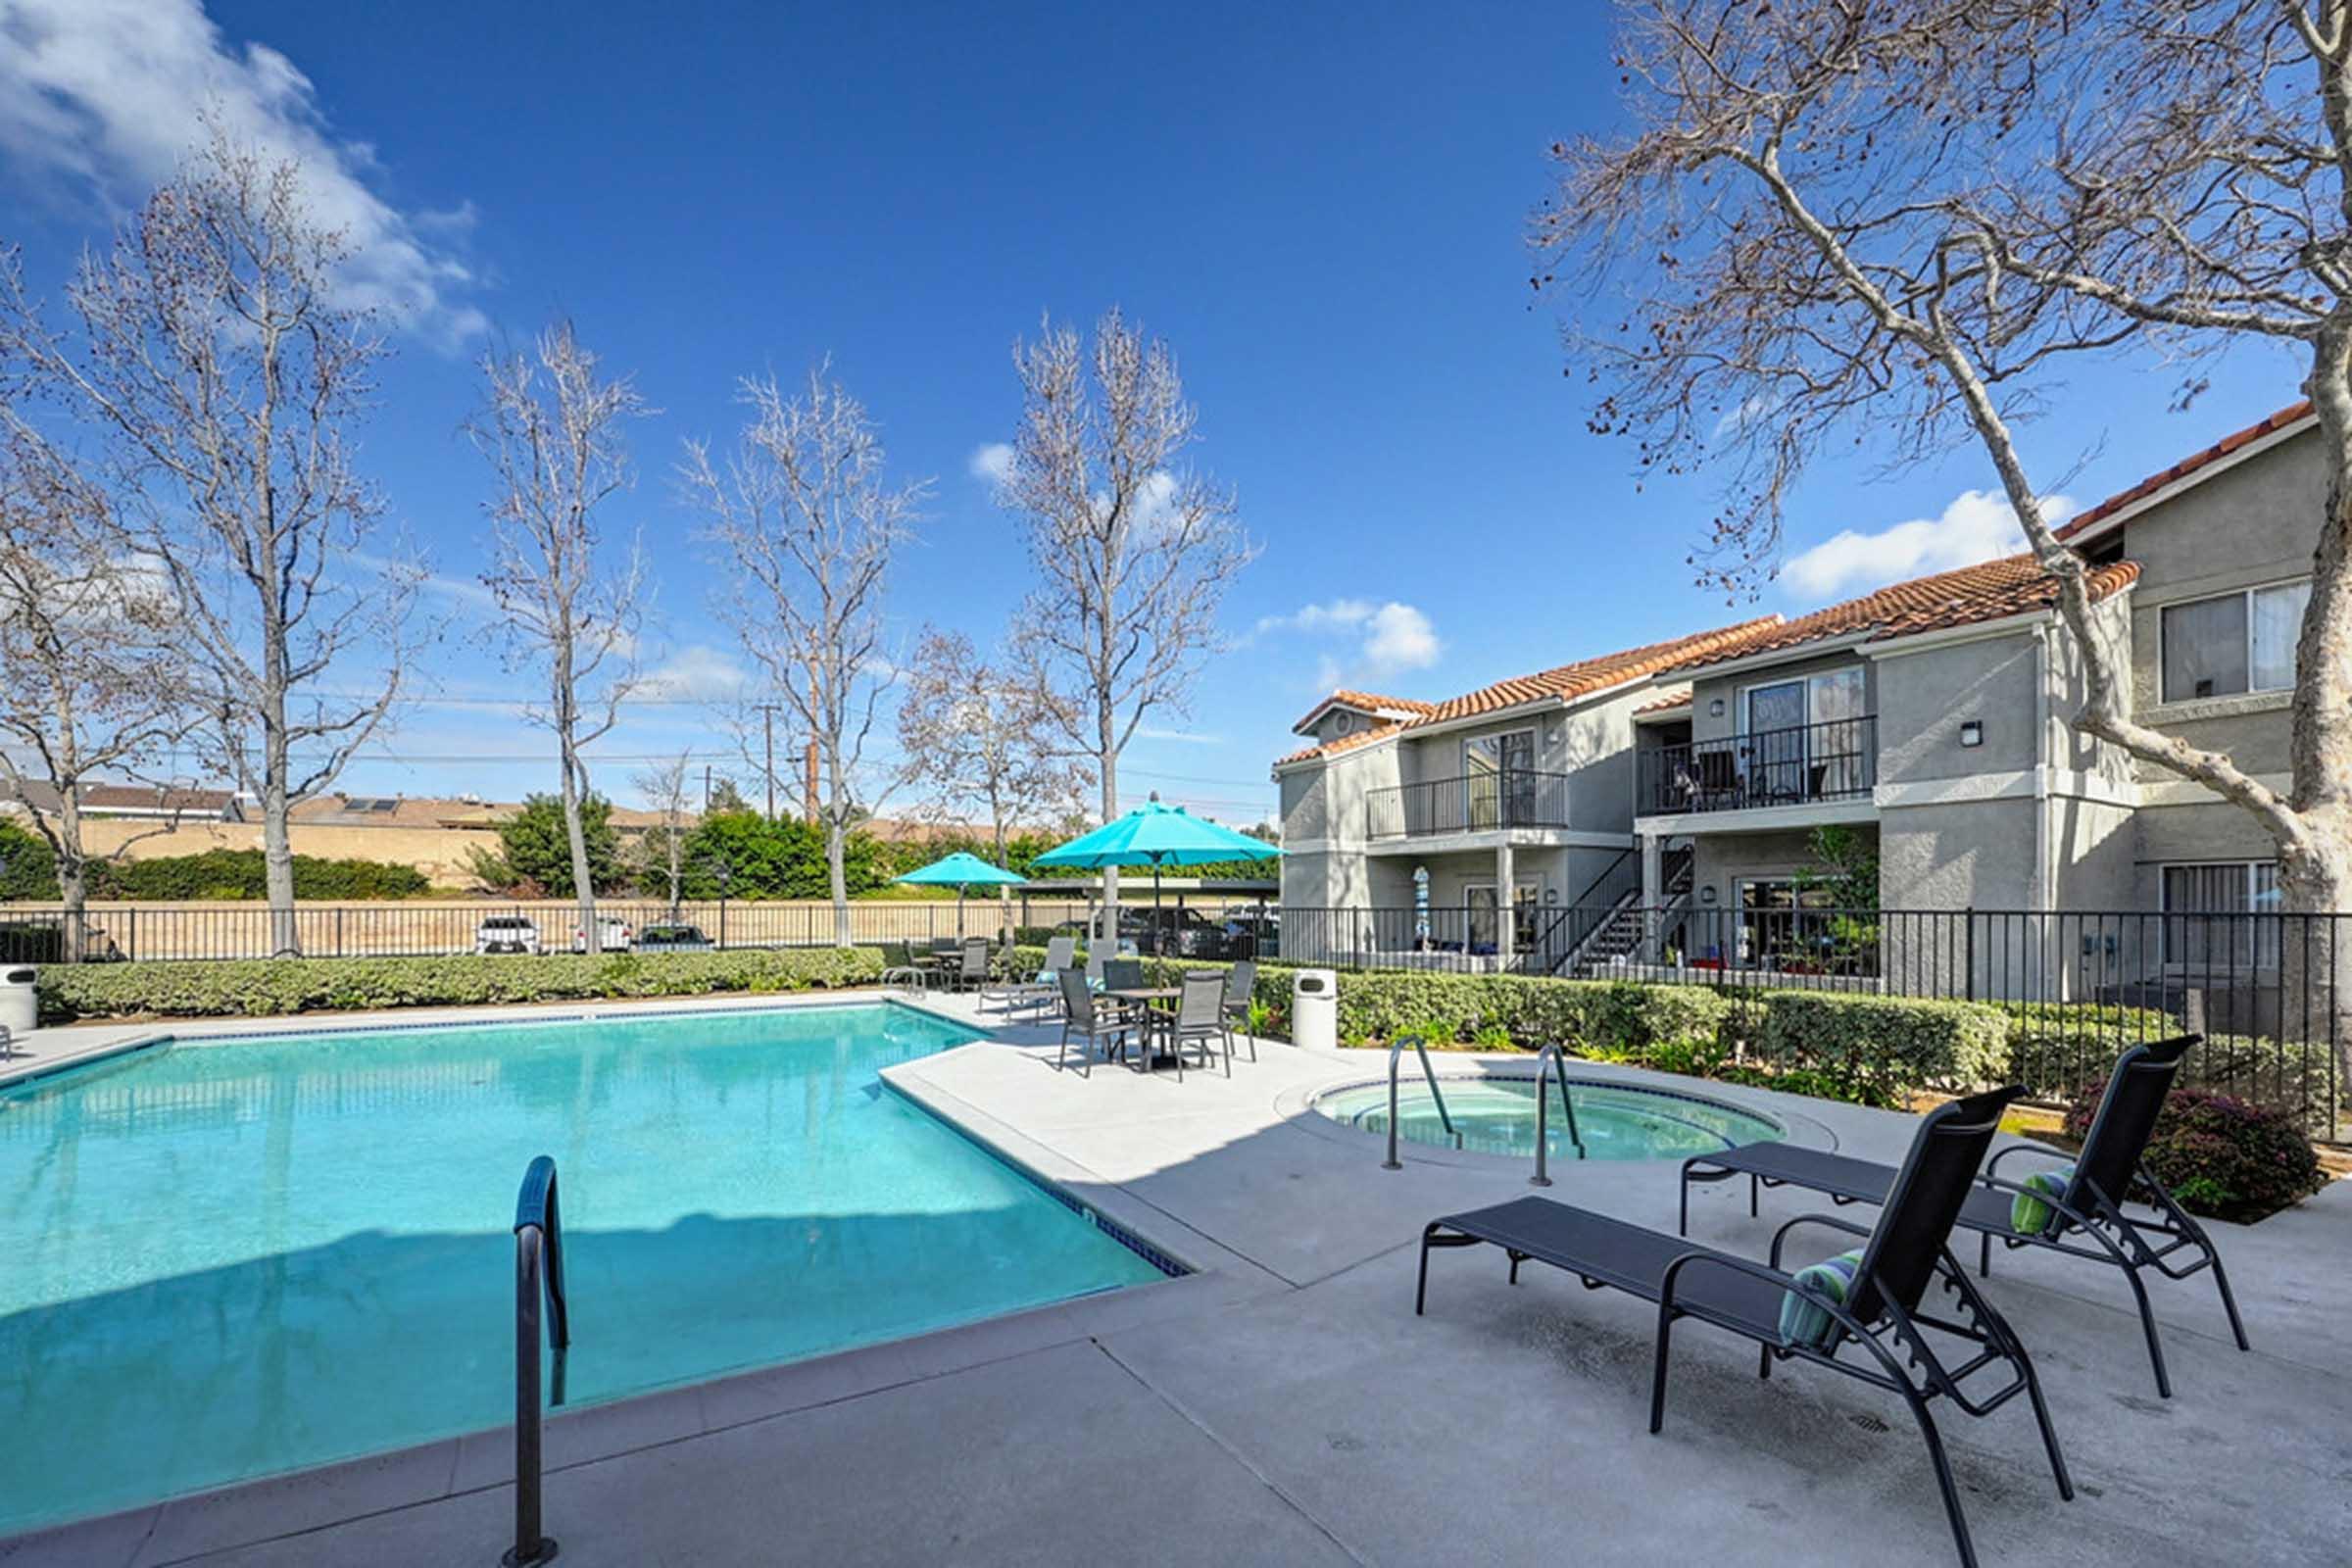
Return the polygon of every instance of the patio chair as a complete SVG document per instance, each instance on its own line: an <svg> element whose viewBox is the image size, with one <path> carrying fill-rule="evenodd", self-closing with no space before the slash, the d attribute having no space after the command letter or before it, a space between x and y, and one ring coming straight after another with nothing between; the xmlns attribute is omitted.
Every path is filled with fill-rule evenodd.
<svg viewBox="0 0 2352 1568"><path fill-rule="evenodd" d="M1008 1015L1016 1005L1044 1006L1059 999L1058 973L1072 966L1076 940L1069 936L1056 936L1049 940L1046 956L1038 977L1027 982L1007 979L1004 983L982 987L979 1003L984 1010L992 998L1000 1003Z"/></svg>
<svg viewBox="0 0 2352 1568"><path fill-rule="evenodd" d="M1063 1068L1069 1044L1074 1037L1081 1042L1081 1076L1091 1078L1091 1065L1098 1044L1106 1057L1113 1042L1123 1049L1133 1026L1123 1019L1099 1013L1093 994L1087 987L1084 977L1075 968L1064 968L1056 972L1056 980L1064 1005L1061 1038L1055 1063L1057 1071Z"/></svg>
<svg viewBox="0 0 2352 1568"><path fill-rule="evenodd" d="M1248 1032L1247 1025L1255 988L1257 966L1254 960L1241 960L1231 966L1226 975L1223 1007L1229 1034L1238 1034L1249 1041L1250 1056L1253 1063L1257 1060L1254 1035Z"/></svg>
<svg viewBox="0 0 2352 1568"><path fill-rule="evenodd" d="M1201 1049L1203 1068L1211 1060L1213 1043L1223 1043L1226 1077L1231 1077L1233 1039L1225 1014L1225 977L1216 971L1188 971L1180 977L1178 1008L1168 1031L1168 1044L1177 1063L1178 1081L1182 1082L1185 1045L1197 1041Z"/></svg>
<svg viewBox="0 0 2352 1568"><path fill-rule="evenodd" d="M881 943L882 959L884 967L880 982L887 987L895 984L903 989L927 990L930 977L923 967L913 963L910 943Z"/></svg>
<svg viewBox="0 0 2352 1568"><path fill-rule="evenodd" d="M2221 1258L2209 1236L2143 1165L2144 1152L2185 1052L2201 1039L2192 1035L2134 1046L2123 1054L2112 1073L2083 1145L2070 1169L2063 1164L2023 1185L1997 1178L2001 1162L2028 1153L2063 1163L2064 1152L2026 1143L2003 1149L1987 1165L1956 1216L1957 1228L1979 1234L1981 1273L1988 1275L1993 1241L2011 1249L2031 1247L2120 1268L2132 1288L2160 1397L2173 1394L2142 1269L2179 1281L2210 1267L2238 1348L2251 1349ZM1787 1185L1821 1193L1838 1202L1883 1203L1896 1171L1882 1164L1780 1143L1758 1143L1687 1159L1683 1169L1682 1222L1687 1231L1690 1183L1749 1175L1751 1216L1759 1188ZM2152 1222L2135 1221L2122 1206L2133 1195L2156 1214ZM2185 1250L2193 1259L2178 1265L2169 1260Z"/></svg>
<svg viewBox="0 0 2352 1568"><path fill-rule="evenodd" d="M1776 1232L1769 1265L1536 1196L1432 1221L1423 1231L1416 1314L1424 1309L1430 1250L1491 1244L1503 1249L1514 1285L1523 1261L1558 1266L1590 1288L1616 1288L1658 1305L1649 1430L1662 1429L1673 1325L1688 1316L1758 1344L1758 1376L1769 1379L1774 1361L1806 1361L1902 1396L1925 1440L1962 1564L1977 1563L1957 1489L1930 1404L1939 1396L1969 1416L1985 1416L2023 1391L2031 1403L2061 1498L2073 1498L2071 1483L2029 1352L1950 1254L1946 1243L2006 1106L2025 1092L2015 1085L1950 1102L1924 1116L1873 1230L1828 1215L1800 1215ZM1783 1245L1793 1230L1815 1224L1864 1239L1862 1247L1792 1275L1779 1267ZM1959 1307L1956 1321L1922 1308L1932 1283ZM1964 1391L1963 1383L1991 1368L2006 1368L2007 1381L1981 1394ZM1958 1341L1963 1353L1948 1366L1925 1331ZM1860 1352L1856 1361L1839 1358L1849 1342Z"/></svg>
<svg viewBox="0 0 2352 1568"><path fill-rule="evenodd" d="M969 938L963 942L958 962L947 978L950 989L957 994L986 987L990 978L989 942L984 938Z"/></svg>

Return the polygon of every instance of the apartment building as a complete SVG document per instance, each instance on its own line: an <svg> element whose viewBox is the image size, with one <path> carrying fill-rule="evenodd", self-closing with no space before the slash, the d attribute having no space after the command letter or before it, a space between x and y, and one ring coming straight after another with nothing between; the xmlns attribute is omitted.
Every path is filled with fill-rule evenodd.
<svg viewBox="0 0 2352 1568"><path fill-rule="evenodd" d="M1659 947L1674 911L1717 912L1678 927L1722 963L1758 963L1803 901L1817 828L1836 823L1878 858L1885 910L2112 910L2195 914L2259 910L2277 902L2274 853L2251 817L2215 796L2080 734L2068 721L2083 700L2081 652L2055 612L2055 583L2026 555L1892 585L1789 620L1776 616L1585 662L1441 702L1336 692L1299 721L1309 745L1275 763L1285 817L1285 907L1472 909L1460 944L1505 963L1534 950L1551 966L1595 937L1592 920L1543 911L1591 906L1643 911L1640 939ZM2229 754L2267 782L2285 783L2294 655L2325 485L2310 408L2299 404L2211 445L2072 519L2062 533L2091 565L2098 634L2131 673L2129 700L2139 721ZM1406 946L1453 941L1416 914Z"/></svg>

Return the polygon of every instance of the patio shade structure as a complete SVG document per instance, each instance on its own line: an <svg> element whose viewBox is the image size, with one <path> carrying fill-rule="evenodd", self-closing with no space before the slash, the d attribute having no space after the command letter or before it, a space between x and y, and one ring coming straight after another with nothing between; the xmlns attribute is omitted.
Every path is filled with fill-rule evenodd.
<svg viewBox="0 0 2352 1568"><path fill-rule="evenodd" d="M955 886L957 891L957 934L960 939L964 932L963 897L969 885L995 886L1020 884L1026 878L996 866L966 852L957 852L896 878L895 882L916 885Z"/></svg>
<svg viewBox="0 0 2352 1568"><path fill-rule="evenodd" d="M1273 859L1283 853L1278 847L1159 802L1155 792L1144 807L1037 857L1034 865L1096 869L1151 866L1153 877L1155 923L1160 902L1159 880L1163 867L1204 864L1239 859Z"/></svg>

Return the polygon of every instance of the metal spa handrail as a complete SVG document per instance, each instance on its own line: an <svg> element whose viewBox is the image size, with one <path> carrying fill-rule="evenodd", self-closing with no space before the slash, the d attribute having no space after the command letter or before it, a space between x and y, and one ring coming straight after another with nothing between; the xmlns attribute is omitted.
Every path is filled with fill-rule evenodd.
<svg viewBox="0 0 2352 1568"><path fill-rule="evenodd" d="M1571 1141L1580 1160L1588 1157L1579 1130L1565 1073L1563 1054L1558 1044L1546 1044L1540 1053L1536 1095L1538 1115L1536 1160L1536 1172L1530 1180L1532 1185L1543 1187L1551 1185L1547 1172L1547 1102L1544 1097L1546 1081L1556 1078Z"/></svg>
<svg viewBox="0 0 2352 1568"><path fill-rule="evenodd" d="M1399 1037L1393 1043L1389 1063L1389 1105L1387 1156L1381 1167L1386 1170L1401 1169L1398 1153L1398 1075L1401 1051L1409 1041L1415 1051L1445 1130L1451 1137L1454 1149L1462 1149L1462 1137L1452 1123L1423 1040L1419 1036Z"/></svg>
<svg viewBox="0 0 2352 1568"><path fill-rule="evenodd" d="M545 1299L548 1338L553 1349L552 1405L564 1403L565 1359L569 1339L556 1167L553 1157L543 1154L530 1161L519 1191L514 1231L516 1239L515 1540L501 1561L510 1568L546 1563L558 1555L558 1543L542 1531L541 1496L542 1481L540 1344L542 1296Z"/></svg>

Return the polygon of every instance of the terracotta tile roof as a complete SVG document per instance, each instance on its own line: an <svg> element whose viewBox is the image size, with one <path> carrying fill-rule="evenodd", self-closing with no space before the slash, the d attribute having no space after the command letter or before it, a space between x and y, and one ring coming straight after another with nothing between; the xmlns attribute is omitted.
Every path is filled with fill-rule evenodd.
<svg viewBox="0 0 2352 1568"><path fill-rule="evenodd" d="M1691 688L1685 686L1667 692L1656 699L1636 709L1635 716L1673 711L1690 706L1692 698Z"/></svg>
<svg viewBox="0 0 2352 1568"><path fill-rule="evenodd" d="M1759 631L1738 641L1709 650L1674 667L1688 669L1838 638L1873 641L1988 621L2051 607L2057 601L2057 580L2042 570L2032 554L2024 554L1902 582ZM2139 575L2137 563L2126 562L2090 568L2089 583L2094 603L2128 586Z"/></svg>
<svg viewBox="0 0 2352 1568"><path fill-rule="evenodd" d="M1375 715L1381 714L1383 710L1415 714L1428 713L1434 705L1416 700L1366 693L1349 689L1336 689L1321 700L1293 726L1295 732L1303 731L1332 706L1343 706Z"/></svg>
<svg viewBox="0 0 2352 1568"><path fill-rule="evenodd" d="M2307 399L2278 411L2263 419L2230 434L2092 507L2056 530L2059 538L2072 539L2091 530L2116 514L2255 442L2313 416L2313 404Z"/></svg>
<svg viewBox="0 0 2352 1568"><path fill-rule="evenodd" d="M1273 765L1278 767L1319 757L1329 757L1422 726L1473 717L1544 700L1569 702L1689 661L1692 656L1720 646L1733 645L1781 623L1777 613L1726 627L1594 658L1501 681L1434 705L1418 705L1427 710L1409 720L1385 722L1320 746L1311 746L1282 757Z"/></svg>

